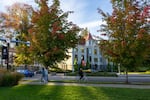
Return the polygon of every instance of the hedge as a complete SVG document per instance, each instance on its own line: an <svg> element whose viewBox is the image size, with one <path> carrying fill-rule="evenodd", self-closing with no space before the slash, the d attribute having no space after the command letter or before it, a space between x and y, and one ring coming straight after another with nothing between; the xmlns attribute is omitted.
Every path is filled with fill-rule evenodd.
<svg viewBox="0 0 150 100"><path fill-rule="evenodd" d="M20 80L25 76L21 74L16 72L10 72L4 69L0 69L0 86L12 86L17 85Z"/></svg>

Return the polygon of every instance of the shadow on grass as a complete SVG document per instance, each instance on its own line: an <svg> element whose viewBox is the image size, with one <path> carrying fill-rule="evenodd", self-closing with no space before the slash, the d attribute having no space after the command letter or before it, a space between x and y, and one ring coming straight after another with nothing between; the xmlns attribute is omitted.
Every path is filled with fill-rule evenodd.
<svg viewBox="0 0 150 100"><path fill-rule="evenodd" d="M149 97L150 91L149 89L135 89L121 88L117 88L99 87L95 87L89 86L85 87L79 86L61 86L55 85L51 86L47 85L16 85L18 86L10 87L0 87L0 100L150 100L150 95ZM58 84L56 83L55 83L53 84Z"/></svg>

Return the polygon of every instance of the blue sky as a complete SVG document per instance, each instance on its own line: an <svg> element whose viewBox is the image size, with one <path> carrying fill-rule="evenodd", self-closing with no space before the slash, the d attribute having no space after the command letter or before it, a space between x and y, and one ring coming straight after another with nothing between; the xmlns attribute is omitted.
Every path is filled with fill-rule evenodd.
<svg viewBox="0 0 150 100"><path fill-rule="evenodd" d="M101 19L100 13L99 15L97 9L97 8L101 8L104 12L108 12L110 13L112 12L112 8L111 5L110 0L60 0L61 2L61 9L63 9L63 11L74 11L74 13L69 15L69 16L68 20L71 21L79 26L83 28L87 27L91 34L95 35L100 36L100 33L96 31L100 29L100 24L103 23ZM9 6L16 2L21 2L29 4L35 6L34 0L0 0L0 11L4 11L6 6ZM53 0L48 0L51 1Z"/></svg>

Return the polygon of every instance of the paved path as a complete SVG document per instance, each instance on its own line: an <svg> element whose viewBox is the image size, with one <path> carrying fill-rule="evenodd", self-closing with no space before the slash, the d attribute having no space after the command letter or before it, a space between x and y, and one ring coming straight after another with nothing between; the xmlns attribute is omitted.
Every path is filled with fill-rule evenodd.
<svg viewBox="0 0 150 100"><path fill-rule="evenodd" d="M112 83L125 83L126 79L126 77L122 75L118 77L97 77L87 76L86 79L87 82L97 82ZM149 76L137 75L132 76L134 75L130 76L129 75L128 79L130 83L143 83L150 84L150 74ZM79 76L65 76L61 74L59 75L53 75L55 76L49 75L49 80L60 81L68 80L75 81L79 80ZM41 75L38 74L31 78L24 78L24 80L39 80L41 76Z"/></svg>
<svg viewBox="0 0 150 100"><path fill-rule="evenodd" d="M146 89L150 89L150 85L146 85L138 84L139 85L133 84L117 84L119 83L115 84L101 84L85 83L78 83L80 82L72 83L67 83L63 82L65 83L59 82L52 82L44 83L39 81L40 79L40 75L37 75L31 78L26 78L22 79L25 81L21 81L20 84L24 84L35 85L56 85L71 86L87 86L102 87L110 87L125 88L131 88ZM77 77L63 76L51 76L49 77L52 81L52 77L54 81L58 80L59 80L59 81L64 79L67 80L75 80L76 78ZM93 78L96 80L97 79L98 79L100 78L92 77ZM110 79L112 77L103 77L106 78Z"/></svg>

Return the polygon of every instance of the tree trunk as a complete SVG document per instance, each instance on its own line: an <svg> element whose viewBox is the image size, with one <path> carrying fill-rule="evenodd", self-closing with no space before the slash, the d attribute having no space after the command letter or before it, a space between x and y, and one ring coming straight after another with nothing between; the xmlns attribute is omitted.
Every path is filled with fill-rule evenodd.
<svg viewBox="0 0 150 100"><path fill-rule="evenodd" d="M130 83L129 82L128 77L128 70L126 68L125 72L126 76L126 84Z"/></svg>

